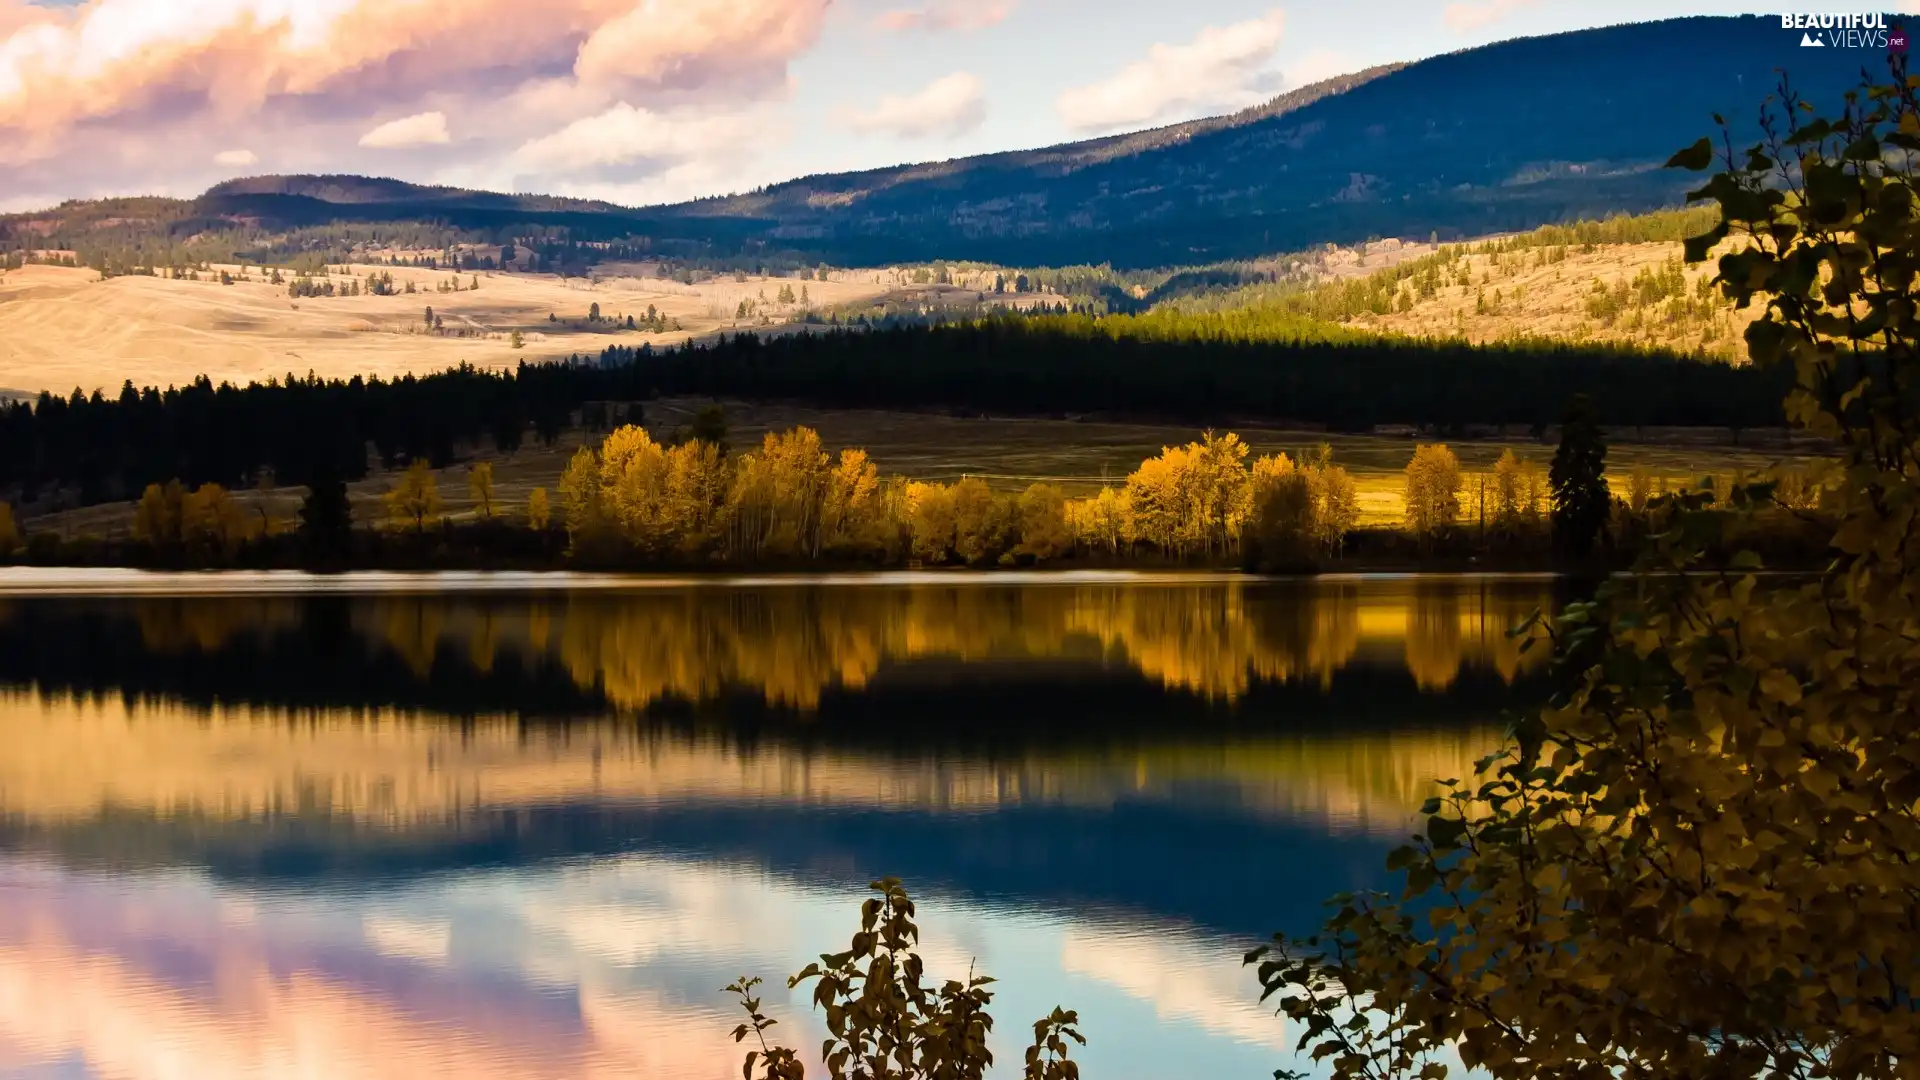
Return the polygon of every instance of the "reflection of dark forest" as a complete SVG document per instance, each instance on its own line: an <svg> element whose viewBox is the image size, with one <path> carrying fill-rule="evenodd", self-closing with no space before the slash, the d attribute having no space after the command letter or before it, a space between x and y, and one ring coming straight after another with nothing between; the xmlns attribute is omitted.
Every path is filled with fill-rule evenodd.
<svg viewBox="0 0 1920 1080"><path fill-rule="evenodd" d="M1158 723L1169 714L1253 716L1269 711L1342 718L1498 708L1508 688L1543 652L1523 654L1504 631L1553 599L1542 583L1414 581L1379 584L1291 583L1178 586L1012 586L691 588L528 596L416 596L15 600L0 610L0 681L52 691L305 708L393 707L462 716L560 717L610 711L745 720L775 713L887 729L902 710L970 717L964 724L914 726L939 732L981 731L1003 718L1032 731L1036 720Z"/></svg>

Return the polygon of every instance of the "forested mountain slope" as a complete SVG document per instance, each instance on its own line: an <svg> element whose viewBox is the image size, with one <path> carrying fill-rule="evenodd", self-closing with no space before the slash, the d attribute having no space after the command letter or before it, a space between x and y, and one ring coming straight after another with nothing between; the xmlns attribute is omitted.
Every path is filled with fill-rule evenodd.
<svg viewBox="0 0 1920 1080"><path fill-rule="evenodd" d="M0 250L95 244L226 244L209 256L283 259L304 251L334 253L381 232L444 243L499 243L544 235L681 257L790 255L848 266L943 258L1029 266L1108 262L1121 267L1172 267L1377 237L1473 236L1678 204L1691 178L1658 168L1671 151L1710 131L1717 111L1734 123L1736 140L1753 134L1756 109L1787 68L1801 94L1829 103L1882 59L1874 50L1798 48L1798 36L1765 17L1701 17L1613 27L1504 42L1318 83L1241 114L1063 146L791 181L753 193L641 210L561 198L462 191L355 177L264 177L222 184L197 200L113 200L0 219Z"/></svg>

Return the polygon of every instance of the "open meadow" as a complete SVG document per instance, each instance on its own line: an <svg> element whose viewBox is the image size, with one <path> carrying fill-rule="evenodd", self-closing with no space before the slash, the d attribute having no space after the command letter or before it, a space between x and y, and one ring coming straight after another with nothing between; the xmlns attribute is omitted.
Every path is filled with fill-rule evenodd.
<svg viewBox="0 0 1920 1080"><path fill-rule="evenodd" d="M730 446L735 452L752 449L766 433L803 425L817 430L830 452L846 447L866 448L882 475L949 483L971 475L1007 492L1044 480L1073 497L1095 494L1103 484L1121 485L1138 465L1164 448L1200 438L1200 429L1171 425L1101 421L964 417L893 411L816 409L805 406L725 402ZM1403 520L1404 467L1419 439L1402 435L1345 435L1233 425L1255 456L1280 452L1303 458L1324 441L1355 479L1363 526L1392 526ZM468 449L465 460L436 473L446 513L457 518L475 513L468 478L472 462L493 462L496 511L519 516L535 486L553 491L569 457L586 441L602 438L574 428L549 449L530 442L515 454L501 456L489 445ZM1805 455L1780 449L1669 441L1613 444L1609 452L1609 483L1624 497L1629 474L1638 466L1680 488L1704 476L1755 475L1777 464L1805 461ZM1533 460L1544 472L1555 446L1518 433L1510 438L1450 442L1466 474L1462 505L1470 508L1476 475L1488 473L1505 447ZM120 501L30 519L28 528L54 530L66 535L120 536L130 529L133 503ZM708 400L680 398L643 402L647 429L657 439L670 439ZM283 523L293 521L304 492L301 488L270 488L235 493L249 511ZM399 475L377 469L349 487L356 522L384 520L382 497Z"/></svg>
<svg viewBox="0 0 1920 1080"><path fill-rule="evenodd" d="M435 372L464 363L491 370L576 353L597 353L609 345L671 344L747 323L737 317L743 301L756 312L750 322L793 320L806 309L869 302L894 288L878 272L830 280L722 276L693 285L661 278L604 275L597 280L541 274L467 272L361 265L311 279L341 289L358 281L361 295L290 297L288 272L274 285L261 267L216 266L194 280L132 275L103 279L92 269L29 265L0 275L0 391L69 393L75 388L112 394L128 379L138 386L184 385L201 375L238 385L312 371L325 378ZM658 333L626 328L628 315L643 321L651 306L668 328ZM373 295L363 290L369 274L392 274L394 295ZM795 289L796 301L781 303L781 287ZM439 321L436 329L426 322L428 307ZM457 281L462 292L437 291ZM597 303L602 320L588 320ZM796 298L804 285L808 305Z"/></svg>

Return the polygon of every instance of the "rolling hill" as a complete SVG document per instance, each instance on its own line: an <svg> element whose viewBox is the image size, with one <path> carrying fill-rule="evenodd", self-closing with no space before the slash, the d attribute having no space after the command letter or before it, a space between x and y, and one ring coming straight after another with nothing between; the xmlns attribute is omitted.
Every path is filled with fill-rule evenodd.
<svg viewBox="0 0 1920 1080"><path fill-rule="evenodd" d="M1798 51L1797 38L1767 17L1698 18L1625 25L1515 40L1349 75L1300 89L1244 113L1055 147L795 180L746 194L638 210L578 200L421 187L397 181L337 176L261 177L221 184L196 200L108 200L0 219L0 249L222 246L204 256L278 261L306 251L342 261L371 231L403 225L442 242L498 243L537 234L681 258L788 257L857 266L948 257L1028 266L1107 262L1120 267L1172 267L1377 237L1463 237L1524 229L1549 222L1676 205L1693 178L1658 168L1670 152L1711 130L1716 111L1734 121L1736 141L1754 132L1758 107L1790 64L1796 89L1814 102L1835 102L1879 56L1859 50ZM565 257L589 261L597 256L574 247Z"/></svg>

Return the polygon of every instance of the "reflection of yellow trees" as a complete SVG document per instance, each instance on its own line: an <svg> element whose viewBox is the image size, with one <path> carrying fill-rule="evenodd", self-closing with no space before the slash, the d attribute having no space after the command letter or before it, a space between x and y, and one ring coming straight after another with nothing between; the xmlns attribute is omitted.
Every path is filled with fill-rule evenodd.
<svg viewBox="0 0 1920 1080"><path fill-rule="evenodd" d="M252 599L205 597L143 599L135 608L143 645L152 652L169 655L195 651L214 653L227 645L236 636L290 627L298 624L300 612L299 603L285 599Z"/></svg>
<svg viewBox="0 0 1920 1080"><path fill-rule="evenodd" d="M423 676L443 647L467 654L480 672L492 670L497 652L512 649L527 663L555 656L580 687L601 690L616 707L639 710L664 699L707 701L731 689L760 694L773 704L812 710L827 689L863 687L885 663L926 659L1113 659L1166 687L1231 701L1260 681L1327 684L1364 651L1374 663L1402 663L1422 690L1444 691L1467 665L1490 667L1510 683L1545 651L1522 655L1504 632L1549 599L1544 586L1416 580L1401 582L1327 582L1304 589L1280 589L1229 582L1173 585L829 587L788 587L754 590L688 588L619 594L577 594L556 608L541 599L519 606L466 604L431 598L389 598L373 603L362 625Z"/></svg>
<svg viewBox="0 0 1920 1080"><path fill-rule="evenodd" d="M1099 807L1124 800L1171 801L1204 797L1258 816L1315 821L1337 830L1388 833L1403 830L1438 779L1469 775L1471 763L1498 744L1498 731L1485 728L1279 735L1174 743L1101 743L982 759L949 756L922 758L807 750L768 742L752 752L712 739L662 739L618 721L578 723L543 734L496 716L450 726L431 717L342 711L297 714L281 711L16 695L0 696L0 815L37 823L87 820L107 809L241 821L291 814L349 818L402 829L456 827L474 813L573 803L775 804L883 807L941 812L1039 803Z"/></svg>

